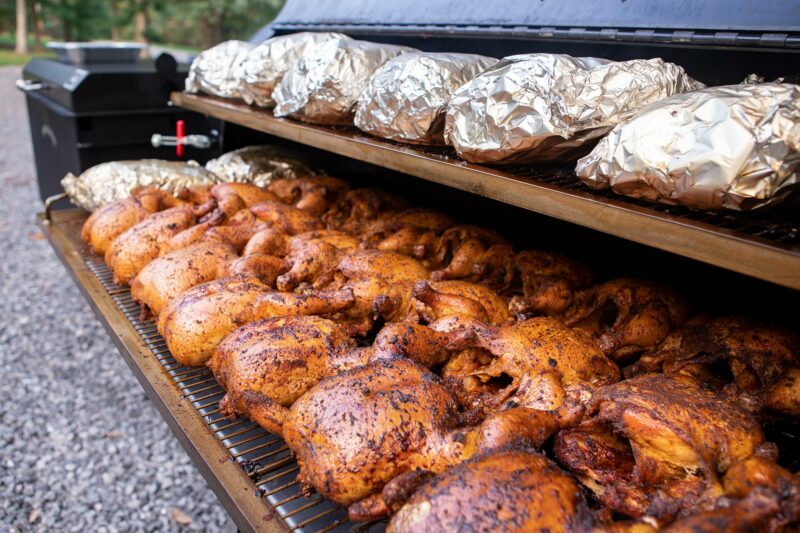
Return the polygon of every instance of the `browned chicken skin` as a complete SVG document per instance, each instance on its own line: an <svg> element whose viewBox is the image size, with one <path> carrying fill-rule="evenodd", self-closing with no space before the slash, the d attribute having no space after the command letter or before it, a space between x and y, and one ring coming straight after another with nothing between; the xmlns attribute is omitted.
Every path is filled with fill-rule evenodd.
<svg viewBox="0 0 800 533"><path fill-rule="evenodd" d="M451 468L417 490L392 519L387 529L390 533L449 531L493 531L516 532L547 531L551 532L586 531L591 525L591 514L576 482L546 458L538 454L524 451L507 451L478 457Z"/></svg>
<svg viewBox="0 0 800 533"><path fill-rule="evenodd" d="M751 415L715 392L687 376L657 374L641 376L604 387L595 392L590 405L589 416L579 426L561 431L556 437L554 448L556 457L609 509L634 517L649 515L666 524L676 515L698 505L707 505L723 493L718 476L736 462L758 453L770 453L771 449L764 446L764 437L760 427Z"/></svg>
<svg viewBox="0 0 800 533"><path fill-rule="evenodd" d="M586 266L572 259L557 253L538 250L525 250L516 254L513 259L515 275L521 283L524 296L514 296L509 305L510 312L518 316L551 315L560 314L572 305L576 291L587 288L592 283L592 274Z"/></svg>
<svg viewBox="0 0 800 533"><path fill-rule="evenodd" d="M315 316L293 316L268 319L250 323L238 329L223 340L207 364L227 393L220 404L222 413L228 416L245 415L274 433L280 434L287 409L300 396L323 378L367 360L349 359L348 355L356 345L343 328L334 322Z"/></svg>
<svg viewBox="0 0 800 533"><path fill-rule="evenodd" d="M676 331L669 335L657 349L645 355L629 369L630 375L649 372L684 373L712 383L716 381L722 385L732 382L736 386L727 390L732 394L743 393L757 397L759 407L793 416L800 416L800 338L795 334L784 329L741 317L726 317L696 323Z"/></svg>
<svg viewBox="0 0 800 533"><path fill-rule="evenodd" d="M259 202L248 209L261 221L269 223L271 227L278 229L289 235L294 235L315 230L323 229L324 225L318 218L304 211L277 201Z"/></svg>
<svg viewBox="0 0 800 533"><path fill-rule="evenodd" d="M425 257L425 264L436 270L431 274L433 280L461 279L483 283L496 290L502 290L510 284L513 276L512 260L513 250L505 238L493 231L479 226L459 225L447 229L438 240L430 255Z"/></svg>
<svg viewBox="0 0 800 533"><path fill-rule="evenodd" d="M566 422L580 414L587 394L596 387L616 382L620 376L619 368L603 354L586 333L568 328L559 319L539 317L516 324L498 328L476 322L470 329L471 337L457 346L483 349L484 353L466 352L446 365L443 374L457 389L463 403L490 411L519 406L548 411L561 410ZM461 358L479 357L477 361L464 362Z"/></svg>
<svg viewBox="0 0 800 533"><path fill-rule="evenodd" d="M289 270L277 278L277 288L282 291L292 291L302 282L312 283L321 275L334 269L345 255L356 250L358 246L358 240L344 233L334 230L318 230L313 232L302 233L288 239L286 246L287 252L285 260Z"/></svg>
<svg viewBox="0 0 800 533"><path fill-rule="evenodd" d="M338 203L322 215L322 219L328 228L343 231L351 235L363 235L366 230L379 219L390 219L398 211L408 207L408 202L388 192L377 189L366 188L349 190Z"/></svg>
<svg viewBox="0 0 800 533"><path fill-rule="evenodd" d="M439 238L444 231L455 224L455 220L440 212L428 209L413 208L402 211L387 219L382 219L375 222L365 231L362 240L362 246L366 248L372 248L384 251L392 251L419 258L423 258L431 253Z"/></svg>
<svg viewBox="0 0 800 533"><path fill-rule="evenodd" d="M262 319L284 316L305 315L322 315L340 311L354 304L352 292L348 290L325 292L309 295L275 292L256 278L236 276L216 280L194 287L169 303L158 317L158 329L175 359L182 364L189 366L200 366L210 358L222 339L242 325Z"/></svg>
<svg viewBox="0 0 800 533"><path fill-rule="evenodd" d="M511 319L506 301L495 292L483 285L457 280L430 282L420 281L416 283L412 295L412 312L416 317L429 323L449 317L456 316L489 323L493 325L501 325Z"/></svg>
<svg viewBox="0 0 800 533"><path fill-rule="evenodd" d="M654 347L664 339L671 330L681 325L689 318L690 306L680 294L655 283L643 280L623 278L610 281L581 293L572 308L565 313L565 321L570 326L582 329L594 336L603 351L617 361L628 361L646 349Z"/></svg>
<svg viewBox="0 0 800 533"><path fill-rule="evenodd" d="M398 253L369 250L362 250L344 256L333 271L317 280L314 284L315 289L325 288L332 289L348 288L352 290L356 301L355 305L345 311L343 315L353 323L353 333L366 334L371 328L375 317L379 316L388 321L397 320L406 316L410 307L411 293L416 281L428 278L428 270L414 259Z"/></svg>
<svg viewBox="0 0 800 533"><path fill-rule="evenodd" d="M398 475L419 468L437 473L464 459L469 447L461 436L450 433L457 419L456 402L438 382L435 376L420 366L406 359L378 361L340 373L319 383L294 402L283 425L283 434L289 447L296 453L301 470L300 479L331 500L348 505L358 501L378 491L390 480Z"/></svg>
<svg viewBox="0 0 800 533"><path fill-rule="evenodd" d="M149 263L167 249L171 238L181 231L194 224L196 219L190 208L184 206L172 208L155 213L136 224L117 237L111 244L105 255L105 261L114 273L114 279L116 283L127 284Z"/></svg>
<svg viewBox="0 0 800 533"><path fill-rule="evenodd" d="M134 191L128 198L107 204L94 211L85 222L82 228L81 236L83 241L91 246L94 252L101 255L105 254L111 243L115 238L134 225L140 222L153 213L161 209L163 192L154 188L141 188Z"/></svg>
<svg viewBox="0 0 800 533"><path fill-rule="evenodd" d="M215 199L220 210L224 214L229 217L242 210L262 202L277 201L278 197L275 194L253 184L247 183L226 182L214 185L211 189L211 194Z"/></svg>
<svg viewBox="0 0 800 533"><path fill-rule="evenodd" d="M285 178L273 180L266 188L283 202L319 217L339 201L349 188L348 182L329 176L318 175L320 176L309 176L295 179Z"/></svg>

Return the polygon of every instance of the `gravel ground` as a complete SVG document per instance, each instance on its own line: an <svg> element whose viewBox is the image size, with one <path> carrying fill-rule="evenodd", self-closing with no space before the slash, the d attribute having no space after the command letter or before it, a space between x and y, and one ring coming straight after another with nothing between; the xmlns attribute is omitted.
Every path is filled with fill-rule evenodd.
<svg viewBox="0 0 800 533"><path fill-rule="evenodd" d="M0 271L0 519L0 531L220 531L226 529L228 517L144 393L34 223L34 214L42 209L37 192L24 100L14 86L19 68L0 68Z"/></svg>

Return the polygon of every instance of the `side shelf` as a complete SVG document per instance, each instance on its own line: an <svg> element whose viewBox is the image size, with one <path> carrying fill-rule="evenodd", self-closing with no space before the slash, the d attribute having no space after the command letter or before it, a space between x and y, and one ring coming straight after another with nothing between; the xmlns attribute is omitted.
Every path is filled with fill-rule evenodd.
<svg viewBox="0 0 800 533"><path fill-rule="evenodd" d="M800 289L800 217L794 214L771 218L762 214L708 213L693 211L684 208L661 206L590 190L564 169L523 169L503 170L466 163L454 157L370 137L352 128L335 128L316 126L274 117L270 111L255 108L236 101L176 92L170 98L175 105L283 138L442 184L693 259L795 289Z"/></svg>

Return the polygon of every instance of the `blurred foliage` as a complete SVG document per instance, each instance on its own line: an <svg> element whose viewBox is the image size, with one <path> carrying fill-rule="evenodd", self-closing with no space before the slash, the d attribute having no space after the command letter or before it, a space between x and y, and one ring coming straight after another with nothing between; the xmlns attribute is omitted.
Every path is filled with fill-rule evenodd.
<svg viewBox="0 0 800 533"><path fill-rule="evenodd" d="M234 38L246 40L254 32L271 21L281 9L285 0L138 0L28 0L27 19L28 30L32 36L38 18L43 40L70 40L77 41L117 39L124 40L135 40L139 33L148 42L175 44L193 48L204 48L225 40ZM13 34L15 26L15 0L0 0L0 34ZM34 10L40 15L35 17Z"/></svg>

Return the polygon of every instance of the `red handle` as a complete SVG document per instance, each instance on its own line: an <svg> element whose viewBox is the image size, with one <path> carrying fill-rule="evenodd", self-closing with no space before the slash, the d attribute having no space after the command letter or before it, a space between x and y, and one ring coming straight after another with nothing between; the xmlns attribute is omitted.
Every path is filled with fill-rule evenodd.
<svg viewBox="0 0 800 533"><path fill-rule="evenodd" d="M176 148L176 153L177 157L184 157L184 149L183 140L185 136L185 120L178 120L176 123L176 141L177 139Z"/></svg>

